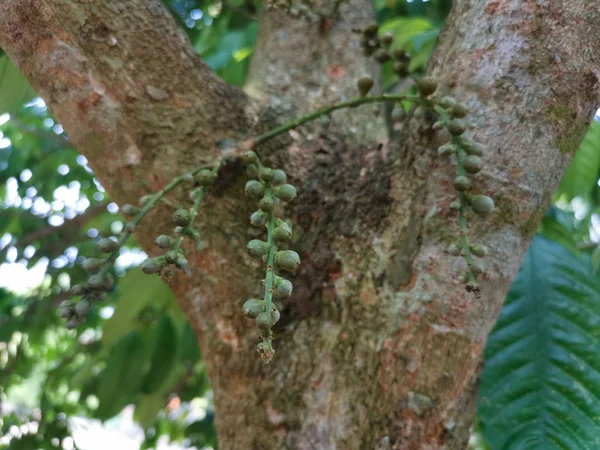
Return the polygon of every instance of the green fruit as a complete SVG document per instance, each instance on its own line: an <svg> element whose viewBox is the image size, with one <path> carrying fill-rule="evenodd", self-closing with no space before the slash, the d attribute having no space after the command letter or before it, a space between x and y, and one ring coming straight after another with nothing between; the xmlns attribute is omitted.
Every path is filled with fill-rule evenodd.
<svg viewBox="0 0 600 450"><path fill-rule="evenodd" d="M407 115L405 110L403 106L399 106L399 107L393 109L391 116L393 122L396 123L401 123L406 119Z"/></svg>
<svg viewBox="0 0 600 450"><path fill-rule="evenodd" d="M474 274L476 275L485 272L485 268L483 264L481 262L477 261L471 261L473 262L469 263L469 267Z"/></svg>
<svg viewBox="0 0 600 450"><path fill-rule="evenodd" d="M455 119L451 121L448 125L448 130L452 136L458 136L462 135L465 131L466 127L463 121Z"/></svg>
<svg viewBox="0 0 600 450"><path fill-rule="evenodd" d="M196 174L195 178L198 183L202 186L208 186L212 184L215 180L217 178L217 174L208 169L202 169Z"/></svg>
<svg viewBox="0 0 600 450"><path fill-rule="evenodd" d="M389 49L394 41L394 37L392 33L388 32L386 32L380 39L382 44L384 48Z"/></svg>
<svg viewBox="0 0 600 450"><path fill-rule="evenodd" d="M436 131L439 131L445 128L445 123L442 121L438 121L434 123L432 128Z"/></svg>
<svg viewBox="0 0 600 450"><path fill-rule="evenodd" d="M494 208L494 201L490 197L482 195L476 195L471 200L471 209L479 215L484 216L490 213Z"/></svg>
<svg viewBox="0 0 600 450"><path fill-rule="evenodd" d="M453 97L447 96L439 100L438 103L441 107L447 110L451 109L457 103L455 99Z"/></svg>
<svg viewBox="0 0 600 450"><path fill-rule="evenodd" d="M255 320L256 327L261 330L267 330L271 328L275 323L274 319L270 313L264 312L260 312L262 313L259 313Z"/></svg>
<svg viewBox="0 0 600 450"><path fill-rule="evenodd" d="M105 287L105 283L104 279L101 275L97 274L96 275L92 275L88 280L88 286L93 289L100 289Z"/></svg>
<svg viewBox="0 0 600 450"><path fill-rule="evenodd" d="M176 267L181 270L185 270L187 268L188 264L188 262L186 258L182 256L181 256L176 260L175 265Z"/></svg>
<svg viewBox="0 0 600 450"><path fill-rule="evenodd" d="M275 258L275 264L282 269L290 272L294 274L300 264L300 259L299 255L295 251L289 250L284 250L276 253Z"/></svg>
<svg viewBox="0 0 600 450"><path fill-rule="evenodd" d="M256 259L260 259L268 253L269 249L269 243L256 239L255 239L248 242L247 247L247 251L250 256Z"/></svg>
<svg viewBox="0 0 600 450"><path fill-rule="evenodd" d="M251 180L246 183L245 188L245 193L250 196L257 197L261 196L264 194L265 188L263 183L259 181L253 180Z"/></svg>
<svg viewBox="0 0 600 450"><path fill-rule="evenodd" d="M176 263L179 257L179 255L176 251L170 250L172 251L168 251L164 256L167 263L172 264Z"/></svg>
<svg viewBox="0 0 600 450"><path fill-rule="evenodd" d="M462 118L466 117L468 113L468 109L464 104L460 103L455 103L450 109L449 114L454 118Z"/></svg>
<svg viewBox="0 0 600 450"><path fill-rule="evenodd" d="M250 220L251 225L255 227L262 227L264 226L266 222L266 218L263 212L261 211L256 211L251 215Z"/></svg>
<svg viewBox="0 0 600 450"><path fill-rule="evenodd" d="M282 170L281 169L277 169L273 171L273 177L272 182L271 180L272 185L277 186L284 184L287 182L287 177L286 173Z"/></svg>
<svg viewBox="0 0 600 450"><path fill-rule="evenodd" d="M258 168L256 165L252 164L248 164L246 169L247 175L251 178L257 178L258 176Z"/></svg>
<svg viewBox="0 0 600 450"><path fill-rule="evenodd" d="M177 225L181 227L185 227L189 225L191 223L192 217L192 216L189 210L185 209L178 209L174 214L173 219L176 224Z"/></svg>
<svg viewBox="0 0 600 450"><path fill-rule="evenodd" d="M265 301L258 299L248 299L244 304L242 308L245 316L249 318L256 319L259 314L265 311Z"/></svg>
<svg viewBox="0 0 600 450"><path fill-rule="evenodd" d="M273 321L273 324L276 324L280 319L281 315L279 311L275 308L274 307L271 311L271 317Z"/></svg>
<svg viewBox="0 0 600 450"><path fill-rule="evenodd" d="M273 169L266 167L261 167L259 173L259 175L260 179L266 182L270 182L273 179L274 173Z"/></svg>
<svg viewBox="0 0 600 450"><path fill-rule="evenodd" d="M113 240L109 239L101 239L97 244L99 250L105 253L111 253L117 250L118 250L119 246L117 242Z"/></svg>
<svg viewBox="0 0 600 450"><path fill-rule="evenodd" d="M290 226L286 223L285 222L275 228L273 232L273 236L275 240L280 241L287 241L291 239L292 235L292 230Z"/></svg>
<svg viewBox="0 0 600 450"><path fill-rule="evenodd" d="M463 159L463 165L466 172L473 174L478 173L482 168L483 164L481 159L477 156L473 155L469 155Z"/></svg>
<svg viewBox="0 0 600 450"><path fill-rule="evenodd" d="M159 248L164 249L170 249L175 243L175 239L167 235L159 235L154 242Z"/></svg>
<svg viewBox="0 0 600 450"><path fill-rule="evenodd" d="M483 245L472 245L470 248L472 254L478 257L484 257L487 255L488 251L487 247Z"/></svg>
<svg viewBox="0 0 600 450"><path fill-rule="evenodd" d="M450 255L455 256L460 256L462 252L462 250L454 243L453 243L448 247L447 251Z"/></svg>
<svg viewBox="0 0 600 450"><path fill-rule="evenodd" d="M283 201L289 202L295 199L297 195L296 189L293 185L289 184L284 184L280 186L277 186L274 190L274 195Z"/></svg>
<svg viewBox="0 0 600 450"><path fill-rule="evenodd" d="M380 116L381 112L381 108L379 104L373 104L372 109L372 115L376 118L378 118Z"/></svg>
<svg viewBox="0 0 600 450"><path fill-rule="evenodd" d="M392 59L390 55L385 49L381 48L374 53L374 59L378 62L382 64Z"/></svg>
<svg viewBox="0 0 600 450"><path fill-rule="evenodd" d="M443 145L438 149L438 156L443 157L449 156L457 152L457 147L453 144L448 144L450 143Z"/></svg>
<svg viewBox="0 0 600 450"><path fill-rule="evenodd" d="M82 264L83 269L92 274L99 272L102 267L104 260L95 258L87 258Z"/></svg>
<svg viewBox="0 0 600 450"><path fill-rule="evenodd" d="M482 157L485 152L485 147L481 144L477 142L471 142L471 144L467 146L463 146L464 149L467 154Z"/></svg>
<svg viewBox="0 0 600 450"><path fill-rule="evenodd" d="M75 284L77 285L72 286L70 290L70 293L74 296L79 296L84 294L85 292L85 288L84 286L80 284Z"/></svg>
<svg viewBox="0 0 600 450"><path fill-rule="evenodd" d="M360 77L357 81L357 85L359 92L359 96L363 97L367 96L369 92L370 92L374 85L374 82L372 78L368 76Z"/></svg>
<svg viewBox="0 0 600 450"><path fill-rule="evenodd" d="M278 277L283 281L275 286L274 294L278 297L284 298L287 297L291 296L291 295L293 291L293 285L289 280Z"/></svg>
<svg viewBox="0 0 600 450"><path fill-rule="evenodd" d="M139 213L141 209L137 207L129 204L124 204L121 210L124 215L129 216L133 216Z"/></svg>
<svg viewBox="0 0 600 450"><path fill-rule="evenodd" d="M87 300L83 299L74 305L74 312L80 317L85 317L89 311L91 306L89 302Z"/></svg>
<svg viewBox="0 0 600 450"><path fill-rule="evenodd" d="M468 177L464 176L458 176L454 179L453 184L453 186L457 191L462 192L467 191L471 186L471 182Z"/></svg>
<svg viewBox="0 0 600 450"><path fill-rule="evenodd" d="M426 97L432 94L436 91L438 84L433 78L429 77L424 77L416 80L416 85L417 89L422 96Z"/></svg>
<svg viewBox="0 0 600 450"><path fill-rule="evenodd" d="M272 197L268 195L265 195L259 202L259 209L264 212L269 212L273 211L275 205L274 201Z"/></svg>
<svg viewBox="0 0 600 450"><path fill-rule="evenodd" d="M457 211L460 210L461 205L459 201L454 201L450 203L449 207L452 209Z"/></svg>
<svg viewBox="0 0 600 450"><path fill-rule="evenodd" d="M59 317L63 319L68 319L73 315L74 311L73 301L66 300L62 302L61 303L59 307Z"/></svg>
<svg viewBox="0 0 600 450"><path fill-rule="evenodd" d="M139 201L141 205L145 205L149 203L154 197L154 195L144 195L146 196L142 196Z"/></svg>
<svg viewBox="0 0 600 450"><path fill-rule="evenodd" d="M124 228L126 232L131 233L132 233L135 231L136 227L134 223L127 223Z"/></svg>
<svg viewBox="0 0 600 450"><path fill-rule="evenodd" d="M407 57L407 56L404 50L399 48L393 51L393 58L396 60L400 61L404 61Z"/></svg>
<svg viewBox="0 0 600 450"><path fill-rule="evenodd" d="M393 73L397 75L398 77L403 78L407 76L409 72L408 67L409 69L409 64L403 61L395 61L392 66L392 69Z"/></svg>
<svg viewBox="0 0 600 450"><path fill-rule="evenodd" d="M164 265L163 260L156 258L148 258L141 264L141 268L144 273L149 274L155 274L159 272L163 269Z"/></svg>
<svg viewBox="0 0 600 450"><path fill-rule="evenodd" d="M245 161L249 164L255 164L258 162L258 158L257 154L253 151L248 151L245 155Z"/></svg>
<svg viewBox="0 0 600 450"><path fill-rule="evenodd" d="M68 330L72 330L76 328L79 322L77 317L74 315L73 315L65 322L65 326Z"/></svg>
<svg viewBox="0 0 600 450"><path fill-rule="evenodd" d="M374 37L377 35L379 27L377 23L370 23L365 29L363 33L368 37Z"/></svg>

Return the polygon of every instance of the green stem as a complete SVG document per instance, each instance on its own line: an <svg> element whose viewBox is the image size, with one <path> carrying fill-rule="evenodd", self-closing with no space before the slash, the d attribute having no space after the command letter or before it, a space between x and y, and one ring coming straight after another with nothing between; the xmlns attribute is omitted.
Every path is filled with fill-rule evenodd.
<svg viewBox="0 0 600 450"><path fill-rule="evenodd" d="M467 274L467 278L466 282L471 284L474 289L477 289L477 276L473 269L474 262L467 233L468 229L466 215L469 205L467 192L459 192L459 216L458 221L461 235L460 242L468 267ZM466 176L466 172L463 165L463 158L465 154L461 141L458 137L452 137L452 143L457 146L456 157L457 172L458 176ZM447 126L451 121L445 110L439 106L435 106L434 108Z"/></svg>
<svg viewBox="0 0 600 450"><path fill-rule="evenodd" d="M274 259L277 248L274 242L273 232L274 230L275 218L273 212L269 212L267 216L268 222L267 220L268 242L269 248L265 280L265 294L264 298L265 302L265 312L270 313L272 306L272 294L275 274L274 273ZM267 191L268 196L270 193L270 187Z"/></svg>
<svg viewBox="0 0 600 450"><path fill-rule="evenodd" d="M403 94L384 94L377 96L359 97L351 100L328 106L276 128L254 139L253 142L255 147L268 141L280 135L324 116L328 115L337 110L355 107L366 104L378 103L386 101L391 101L395 102L404 101L410 101L425 104L432 102L419 96L414 96Z"/></svg>

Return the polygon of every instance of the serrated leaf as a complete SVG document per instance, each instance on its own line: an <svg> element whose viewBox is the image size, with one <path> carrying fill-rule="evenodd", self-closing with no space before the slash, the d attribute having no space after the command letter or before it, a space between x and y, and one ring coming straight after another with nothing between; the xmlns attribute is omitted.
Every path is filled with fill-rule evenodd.
<svg viewBox="0 0 600 450"><path fill-rule="evenodd" d="M482 431L492 450L585 450L600 449L600 284L587 263L578 258L562 245L538 235L532 243L521 269L510 290L500 317L488 340L485 351L485 365L480 386L478 405Z"/></svg>
<svg viewBox="0 0 600 450"><path fill-rule="evenodd" d="M27 101L35 97L36 93L25 78L14 65L6 55L0 57L0 114L7 113L14 113L20 107L22 103Z"/></svg>
<svg viewBox="0 0 600 450"><path fill-rule="evenodd" d="M163 309L175 301L172 293L168 285L161 280L158 276L150 276L143 273L139 267L128 272L119 282L119 288L118 299L113 316L104 323L102 340L103 344L108 345L116 339L129 331L136 326L138 316L147 306L152 304L158 310Z"/></svg>
<svg viewBox="0 0 600 450"><path fill-rule="evenodd" d="M556 194L557 197L565 196L566 200L570 200L575 197L589 194L596 186L600 172L600 123L594 120L591 124L580 146L571 163L567 169Z"/></svg>

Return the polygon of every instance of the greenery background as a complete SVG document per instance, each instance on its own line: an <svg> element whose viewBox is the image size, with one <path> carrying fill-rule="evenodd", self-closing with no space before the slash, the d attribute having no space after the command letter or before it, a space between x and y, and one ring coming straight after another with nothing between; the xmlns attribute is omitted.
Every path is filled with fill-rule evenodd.
<svg viewBox="0 0 600 450"><path fill-rule="evenodd" d="M134 405L134 418L144 431L143 449L154 448L161 436L189 447L217 447L209 384L194 334L165 284L158 277L148 278L137 267L144 255L132 241L117 262L118 286L102 309L93 311L84 325L69 333L57 315L57 305L66 298L68 288L86 278L79 264L84 257L98 256L94 242L106 235L119 232L125 223L82 156L78 154L44 105L6 56L0 56L0 257L8 264L18 263L38 274L41 282L33 287L0 291L0 448L19 450L59 448L64 443L72 444L70 420L80 416L112 422L127 405ZM500 318L488 342L478 404L478 425L471 444L476 449L600 449L600 285L598 274L600 267L600 123L593 122L557 193L509 293ZM181 26L186 30L195 49L219 76L235 86L244 83L257 32L257 16L261 2L243 1L164 0ZM393 32L399 45L412 55L410 71L417 75L424 71L451 3L444 0L375 0L381 32ZM389 67L384 67L384 89L394 90L395 80Z"/></svg>

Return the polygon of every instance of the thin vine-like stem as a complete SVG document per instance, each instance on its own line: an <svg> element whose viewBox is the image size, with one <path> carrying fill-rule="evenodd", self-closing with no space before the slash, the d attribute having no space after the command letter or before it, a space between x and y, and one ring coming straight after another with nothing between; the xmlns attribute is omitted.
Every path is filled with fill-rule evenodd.
<svg viewBox="0 0 600 450"><path fill-rule="evenodd" d="M466 192L459 192L459 216L458 220L461 236L460 243L468 266L466 282L470 284L477 291L477 275L473 270L474 262L467 233L468 229L466 215L469 206L468 195ZM458 176L466 176L466 172L463 163L463 158L465 154L461 140L457 137L452 137L452 143L457 147L456 158L457 172ZM450 123L450 119L445 110L439 106L435 106L434 109L442 119L446 126Z"/></svg>
<svg viewBox="0 0 600 450"><path fill-rule="evenodd" d="M274 242L274 238L273 233L275 225L275 219L274 214L272 211L267 214L267 231L268 235L267 240L269 247L267 262L265 281L265 293L264 297L265 303L265 312L270 314L272 307L272 297L274 281L274 259L277 248ZM267 189L267 193L270 194L270 189Z"/></svg>

